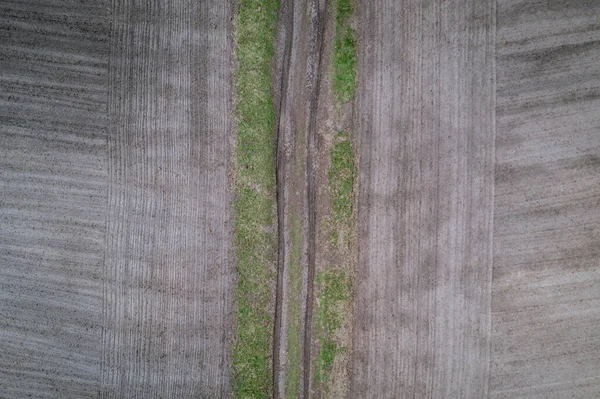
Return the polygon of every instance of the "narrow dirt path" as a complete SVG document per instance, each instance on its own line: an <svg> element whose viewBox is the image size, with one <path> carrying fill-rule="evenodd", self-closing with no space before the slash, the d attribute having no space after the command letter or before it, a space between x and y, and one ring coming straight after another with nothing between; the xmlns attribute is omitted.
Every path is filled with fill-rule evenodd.
<svg viewBox="0 0 600 399"><path fill-rule="evenodd" d="M357 273L352 397L405 398L486 398L488 388L494 153L494 75L495 1L400 2L389 0L373 2L360 2L358 11L359 27L359 84L358 88L360 172L359 185L359 265Z"/></svg>

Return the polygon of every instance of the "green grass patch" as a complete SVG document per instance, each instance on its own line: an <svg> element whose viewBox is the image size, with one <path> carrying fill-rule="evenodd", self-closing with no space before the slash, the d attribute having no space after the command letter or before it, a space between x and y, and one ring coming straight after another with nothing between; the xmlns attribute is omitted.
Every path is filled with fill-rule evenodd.
<svg viewBox="0 0 600 399"><path fill-rule="evenodd" d="M319 351L316 358L314 382L318 384L326 381L332 368L335 357L344 348L337 343L335 339L335 333L344 323L348 316L350 310L351 290L352 289L351 280L342 269L330 269L318 273L316 277L317 290L318 288L315 328L319 343Z"/></svg>
<svg viewBox="0 0 600 399"><path fill-rule="evenodd" d="M271 65L274 54L274 40L278 0L240 0L235 19L236 52L237 66L235 73L237 134L235 154L235 195L234 208L235 212L234 237L237 278L235 290L236 310L236 340L233 350L233 389L235 398L266 398L272 395L272 341L273 321L272 306L273 288L276 281L276 225L275 202L276 194L274 112L271 94Z"/></svg>
<svg viewBox="0 0 600 399"><path fill-rule="evenodd" d="M342 105L352 100L355 94L356 78L356 31L350 27L349 20L353 12L353 0L332 0L332 7L335 11L335 26L334 47L332 57L332 86L337 102Z"/></svg>
<svg viewBox="0 0 600 399"><path fill-rule="evenodd" d="M292 211L291 216L291 232L290 230L291 243L288 274L288 289L289 295L287 304L289 321L288 325L286 350L288 363L285 378L285 396L289 399L294 399L298 397L301 369L301 311L302 273L301 258L302 238L300 222Z"/></svg>
<svg viewBox="0 0 600 399"><path fill-rule="evenodd" d="M332 265L317 273L315 280L317 303L315 313L315 332L319 343L319 347L314 366L314 381L316 385L322 385L326 391L331 384L330 377L332 368L337 355L346 349L342 338L336 337L336 332L350 321L352 280L345 268L350 267L343 263L339 265ZM348 234L354 225L353 218L354 191L356 175L354 152L349 136L346 132L342 131L336 134L329 155L328 185L331 203L331 212L327 228L329 232L329 246L336 248L339 239L343 237L349 238Z"/></svg>
<svg viewBox="0 0 600 399"><path fill-rule="evenodd" d="M339 224L349 220L352 216L354 196L353 195L356 173L354 159L354 153L352 145L346 132L341 131L336 134L334 143L330 151L330 164L328 174L328 182L331 195L332 209L332 217L334 224Z"/></svg>

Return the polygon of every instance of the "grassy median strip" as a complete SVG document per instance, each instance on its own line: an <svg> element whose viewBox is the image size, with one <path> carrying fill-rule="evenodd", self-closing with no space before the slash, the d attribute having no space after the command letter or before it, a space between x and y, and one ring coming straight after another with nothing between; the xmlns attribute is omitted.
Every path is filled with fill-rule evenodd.
<svg viewBox="0 0 600 399"><path fill-rule="evenodd" d="M317 287L319 291L318 302L318 306L316 310L316 330L320 349L316 357L315 374L314 379L316 384L323 383L327 383L336 355L345 349L336 339L336 333L343 325L349 316L351 295L351 280L343 270L333 268L318 273L316 277Z"/></svg>
<svg viewBox="0 0 600 399"><path fill-rule="evenodd" d="M334 46L332 58L332 85L336 99L339 104L343 105L350 101L354 98L356 83L356 33L354 29L350 27L349 21L353 11L353 0L332 0L332 7L335 11L335 31Z"/></svg>
<svg viewBox="0 0 600 399"><path fill-rule="evenodd" d="M235 74L237 131L234 174L235 210L234 237L235 241L237 278L235 291L236 307L236 339L233 349L233 363L234 371L233 390L236 398L266 398L272 395L272 362L273 300L276 281L276 254L277 236L275 203L276 198L275 149L276 142L274 130L275 114L271 93L271 65L274 54L274 40L278 0L240 0L235 19L235 30L237 66Z"/></svg>
<svg viewBox="0 0 600 399"><path fill-rule="evenodd" d="M346 343L339 337L338 332L342 327L348 329L351 316L351 301L352 281L350 267L344 254L338 257L339 264L333 264L318 273L316 277L316 293L317 301L315 313L315 332L319 343L319 347L314 366L315 371L314 380L316 385L321 385L326 391L331 384L331 372L337 355L346 349ZM353 216L354 193L356 173L353 148L348 134L342 131L337 133L332 147L329 154L330 162L328 173L328 185L331 204L329 229L331 233L330 245L333 252L339 254L346 251L353 237L351 232L355 225ZM346 249L338 248L338 241L346 243Z"/></svg>

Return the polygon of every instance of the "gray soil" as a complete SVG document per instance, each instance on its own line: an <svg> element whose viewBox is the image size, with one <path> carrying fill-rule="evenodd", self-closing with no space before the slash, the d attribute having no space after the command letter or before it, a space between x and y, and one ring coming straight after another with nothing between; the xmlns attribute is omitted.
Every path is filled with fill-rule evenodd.
<svg viewBox="0 0 600 399"><path fill-rule="evenodd" d="M490 294L491 290L494 169L494 1L488 0L466 3L457 1L408 3L386 0L373 4L361 3L359 10L359 49L358 126L360 162L358 212L359 256L356 283L356 322L355 326L352 394L356 397L398 398L483 398L487 396L490 335Z"/></svg>
<svg viewBox="0 0 600 399"><path fill-rule="evenodd" d="M84 4L71 1L33 4L29 0L0 3L0 376L0 397L88 397L96 395L100 387L100 366L102 357L105 233L107 210L108 176L106 99L108 94L108 42L110 23L107 12L107 2L97 1Z"/></svg>
<svg viewBox="0 0 600 399"><path fill-rule="evenodd" d="M49 2L4 1L0 26L0 101L0 174L1 178L0 267L0 396L93 397L221 397L230 395L229 354L233 310L232 289L234 268L231 241L232 225L228 175L233 134L231 70L233 5L222 1L150 3L58 0Z"/></svg>
<svg viewBox="0 0 600 399"><path fill-rule="evenodd" d="M332 31L324 31L329 0L281 1L273 93L277 112L278 158L279 275L274 337L274 397L287 397L286 377L299 370L295 397L314 396L311 385L313 280L315 270L331 261L318 239L319 218L328 206L323 191L331 131L351 127L359 163L358 246L356 252L355 312L349 398L600 398L600 68L600 4L593 0L357 1L356 25L359 44L357 102L343 114L341 126L332 126L325 74ZM10 0L0 3L0 397L230 397L234 275L230 167L235 126L232 103L233 1ZM290 365L288 333L292 320L298 324L300 360ZM300 281L293 279L293 250L298 250ZM294 219L300 227L299 241L293 234Z"/></svg>
<svg viewBox="0 0 600 399"><path fill-rule="evenodd" d="M222 1L196 2L172 1L159 8L133 2L120 2L121 8L114 11L111 49L109 111L110 120L109 153L109 209L107 231L105 299L103 309L105 328L103 343L102 386L104 391L116 396L138 394L143 397L222 396L229 390L229 353L227 345L231 335L233 267L231 240L232 224L228 177L230 146L233 133L231 71L232 41L232 6Z"/></svg>
<svg viewBox="0 0 600 399"><path fill-rule="evenodd" d="M599 1L577 1L530 6L514 1L498 1L497 59L497 117L494 256L492 306L490 398L600 398L600 46Z"/></svg>
<svg viewBox="0 0 600 399"><path fill-rule="evenodd" d="M360 35L358 106L360 151L359 250L352 397L405 398L597 398L600 394L600 251L600 86L599 3L592 1L556 2L531 2L512 0L427 2L410 4L391 1L363 2L359 9Z"/></svg>

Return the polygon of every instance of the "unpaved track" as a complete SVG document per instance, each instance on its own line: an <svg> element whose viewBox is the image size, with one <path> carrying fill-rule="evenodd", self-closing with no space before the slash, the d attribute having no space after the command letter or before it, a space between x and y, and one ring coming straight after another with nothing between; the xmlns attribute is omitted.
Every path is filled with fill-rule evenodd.
<svg viewBox="0 0 600 399"><path fill-rule="evenodd" d="M488 384L493 197L494 123L494 0L417 2L381 0L373 2L359 2L358 132L360 160L359 193L359 260L356 281L355 325L352 398L483 398L487 396Z"/></svg>
<svg viewBox="0 0 600 399"><path fill-rule="evenodd" d="M107 236L104 312L106 331L103 342L102 387L106 395L121 397L225 397L230 385L228 340L232 332L232 288L234 271L231 241L232 225L228 173L233 128L231 70L232 44L232 3L220 1L189 2L176 0L162 3L114 2L111 50L109 112L111 127L108 152L110 185Z"/></svg>
<svg viewBox="0 0 600 399"><path fill-rule="evenodd" d="M551 2L547 4L512 0L498 0L497 67L498 72L494 257L492 312L492 362L490 380L490 398L600 398L600 27L599 22L600 4L596 1Z"/></svg>
<svg viewBox="0 0 600 399"><path fill-rule="evenodd" d="M279 229L279 274L274 342L274 394L276 398L289 396L291 391L294 397L305 397L310 390L311 329L312 294L314 274L315 232L314 208L315 196L313 163L314 143L321 46L325 19L326 2L322 0L282 2L279 14L279 25L277 35L277 60L274 80L276 107L278 115L277 128L278 145L277 152L278 215ZM289 342L290 337L296 338L296 333L290 333L290 329L297 331L297 342Z"/></svg>
<svg viewBox="0 0 600 399"><path fill-rule="evenodd" d="M0 397L89 397L97 394L100 381L102 306L102 278L107 201L106 114L109 20L106 1L4 1L0 3Z"/></svg>

